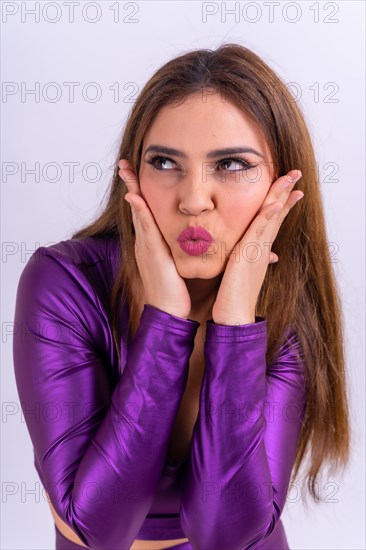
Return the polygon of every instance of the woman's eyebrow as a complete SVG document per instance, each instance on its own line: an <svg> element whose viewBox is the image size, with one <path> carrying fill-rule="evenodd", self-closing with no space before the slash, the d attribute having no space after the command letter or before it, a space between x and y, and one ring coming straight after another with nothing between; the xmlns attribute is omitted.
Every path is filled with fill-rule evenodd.
<svg viewBox="0 0 366 550"><path fill-rule="evenodd" d="M207 153L207 158L215 158L221 156L240 153L252 153L264 158L262 154L251 147L245 146L238 146L236 147L229 147L222 149L216 149L211 151ZM168 155L172 155L183 158L187 158L186 154L176 149L170 147L158 145L149 145L145 151L145 154L151 151L156 152L164 153Z"/></svg>

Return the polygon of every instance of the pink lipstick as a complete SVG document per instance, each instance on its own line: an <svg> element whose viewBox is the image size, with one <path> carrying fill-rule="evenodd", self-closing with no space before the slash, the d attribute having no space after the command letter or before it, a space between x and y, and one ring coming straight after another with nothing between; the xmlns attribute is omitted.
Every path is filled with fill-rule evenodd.
<svg viewBox="0 0 366 550"><path fill-rule="evenodd" d="M211 234L204 228L200 226L189 226L181 232L177 238L177 240L181 249L188 254L193 256L200 255L206 252L211 244L214 240Z"/></svg>

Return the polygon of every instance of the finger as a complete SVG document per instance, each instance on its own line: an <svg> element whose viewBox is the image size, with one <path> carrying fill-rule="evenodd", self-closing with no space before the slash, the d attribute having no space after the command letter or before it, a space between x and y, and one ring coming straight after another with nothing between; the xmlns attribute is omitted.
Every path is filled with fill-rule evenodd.
<svg viewBox="0 0 366 550"><path fill-rule="evenodd" d="M276 254L273 252L270 253L270 258L269 263L274 263L278 262L279 258L278 258L277 254Z"/></svg>
<svg viewBox="0 0 366 550"><path fill-rule="evenodd" d="M276 221L280 226L292 208L305 194L301 191L296 190L290 194L286 202L282 205L281 201L274 202L273 213L272 219Z"/></svg>
<svg viewBox="0 0 366 550"><path fill-rule="evenodd" d="M284 210L286 209L281 202L277 201L266 205L260 211L252 223L250 230L254 232L255 238L273 242L284 217ZM249 231L247 231L245 238L249 238Z"/></svg>
<svg viewBox="0 0 366 550"><path fill-rule="evenodd" d="M119 175L124 182L129 192L130 191L139 194L139 184L136 176L129 164L121 164L119 172Z"/></svg>
<svg viewBox="0 0 366 550"><path fill-rule="evenodd" d="M273 218L278 219L282 222L287 215L291 208L304 196L303 192L299 190L295 190L285 197L285 201L281 198L269 204L268 207L271 209L268 211L267 218L269 219ZM272 211L272 216L270 215Z"/></svg>
<svg viewBox="0 0 366 550"><path fill-rule="evenodd" d="M286 204L288 206L288 210L290 210L304 195L303 191L297 190L290 194Z"/></svg>
<svg viewBox="0 0 366 550"><path fill-rule="evenodd" d="M124 199L130 203L134 227L137 232L141 231L144 235L144 240L147 246L151 243L156 243L156 239L162 242L163 241L163 237L155 219L148 205L142 196L131 191L125 194ZM131 178L135 176L131 170Z"/></svg>
<svg viewBox="0 0 366 550"><path fill-rule="evenodd" d="M274 196L278 198L282 196L283 192L285 192L285 194L289 194L294 186L301 178L302 174L300 170L291 170L285 175L280 177L275 183L272 187L272 192Z"/></svg>
<svg viewBox="0 0 366 550"><path fill-rule="evenodd" d="M126 185L128 191L137 195L141 196L140 186L136 175L132 169L129 162L123 159L118 162L119 169L119 175Z"/></svg>
<svg viewBox="0 0 366 550"><path fill-rule="evenodd" d="M287 174L280 177L273 183L268 194L263 202L263 206L269 204L273 201L277 201L285 204L288 198L291 193L293 188L297 182L302 176L301 170L290 170Z"/></svg>
<svg viewBox="0 0 366 550"><path fill-rule="evenodd" d="M142 198L140 202L136 199L136 195L131 195L127 193L124 198L131 206L131 213L136 236L136 237L139 242L142 236L142 241L147 248L149 248L151 243L157 238L157 232L159 232L154 221L152 213Z"/></svg>

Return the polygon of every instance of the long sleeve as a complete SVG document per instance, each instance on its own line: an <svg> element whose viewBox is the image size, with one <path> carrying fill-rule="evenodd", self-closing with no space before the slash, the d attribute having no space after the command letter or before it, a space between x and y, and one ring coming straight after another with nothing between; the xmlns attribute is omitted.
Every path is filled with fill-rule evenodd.
<svg viewBox="0 0 366 550"><path fill-rule="evenodd" d="M13 342L13 353L16 382L22 408L32 443L42 482L57 513L88 547L97 550L120 550L130 548L151 506L167 452L169 435L187 382L189 360L199 322L174 316L150 305L145 305L134 340L129 343L123 373L115 383L104 353L99 350L98 337L103 319L93 287L85 281L81 284L73 271L59 258L41 247L32 256L23 270L18 285L15 310L16 331Z"/></svg>
<svg viewBox="0 0 366 550"><path fill-rule="evenodd" d="M306 389L304 367L295 333L290 331L275 359L266 371L267 321L262 317L256 316L256 323L244 325L220 325L208 320L204 347L205 367L200 396L199 413L193 432L189 465L182 489L181 512L181 525L194 549L205 550L220 548L227 550L241 550L258 547L274 531L284 506L306 402Z"/></svg>

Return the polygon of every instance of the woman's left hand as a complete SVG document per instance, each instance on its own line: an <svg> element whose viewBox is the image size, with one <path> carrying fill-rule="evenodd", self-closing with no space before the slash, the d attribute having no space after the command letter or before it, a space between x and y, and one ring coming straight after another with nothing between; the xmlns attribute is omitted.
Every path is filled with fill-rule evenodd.
<svg viewBox="0 0 366 550"><path fill-rule="evenodd" d="M258 296L264 280L268 264L278 261L278 256L271 251L271 247L276 237L280 227L287 214L297 201L302 198L303 193L298 190L291 192L292 188L302 175L299 170L291 170L287 175L279 177L272 185L263 202L260 210L241 239L235 246L231 253L225 269L215 301L212 308L212 318L215 323L229 325L255 323L255 309ZM279 212L275 211L277 207L281 208Z"/></svg>

